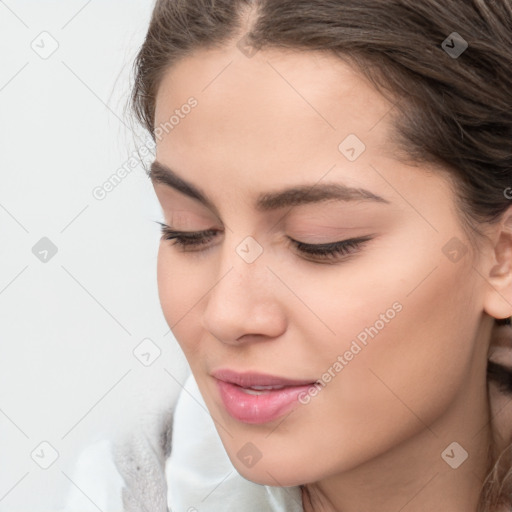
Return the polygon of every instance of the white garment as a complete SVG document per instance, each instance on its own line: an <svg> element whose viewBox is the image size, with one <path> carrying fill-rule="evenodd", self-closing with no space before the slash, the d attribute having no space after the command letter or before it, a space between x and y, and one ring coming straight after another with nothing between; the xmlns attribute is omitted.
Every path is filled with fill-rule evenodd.
<svg viewBox="0 0 512 512"><path fill-rule="evenodd" d="M167 484L167 500L169 512L303 512L301 491L299 487L274 487L257 484L244 479L235 469L226 453L219 436L192 374L190 373L175 405L172 433L172 451L165 463L165 477ZM70 477L74 483L60 512L97 512L99 508L104 512L124 512L121 496L126 483L115 465L112 450L113 444L111 440L105 439L92 444L82 452Z"/></svg>
<svg viewBox="0 0 512 512"><path fill-rule="evenodd" d="M177 512L303 512L301 491L299 487L274 487L257 484L247 480L238 473L227 455L192 373L188 378L178 400L176 407L173 427L172 450L166 465L169 510Z"/></svg>

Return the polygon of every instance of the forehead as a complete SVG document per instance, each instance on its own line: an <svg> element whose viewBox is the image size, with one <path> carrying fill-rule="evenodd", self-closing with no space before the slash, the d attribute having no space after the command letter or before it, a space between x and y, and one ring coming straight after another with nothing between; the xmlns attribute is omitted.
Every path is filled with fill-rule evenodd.
<svg viewBox="0 0 512 512"><path fill-rule="evenodd" d="M161 82L156 101L156 126L163 123L192 96L198 100L198 107L193 110L193 117L211 123L203 129L210 130L210 137L238 134L239 141L253 139L257 135L260 143L279 137L299 141L306 135L311 140L321 139L337 132L337 139L344 134L353 132L371 142L385 131L385 124L379 123L393 105L380 94L353 68L335 56L324 52L267 50L258 52L251 58L246 57L235 46L220 50L203 50L194 52L168 69ZM174 134L185 132L192 122L182 124ZM382 130L377 129L376 122Z"/></svg>
<svg viewBox="0 0 512 512"><path fill-rule="evenodd" d="M394 116L397 109L364 78L343 60L325 53L303 52L260 51L249 59L235 48L196 52L168 70L161 83L156 102L156 126L168 122L171 115L176 119L157 142L156 159L205 192L220 212L238 220L244 211L251 211L261 193L275 192L298 185L330 181L370 191L409 211L418 222L425 223L424 216L417 212L429 212L432 218L453 214L455 193L437 165L404 161L403 152L395 144ZM349 159L341 149L346 140L359 142L362 149L355 159ZM196 102L195 108L182 108L191 98Z"/></svg>
<svg viewBox="0 0 512 512"><path fill-rule="evenodd" d="M198 51L179 61L164 75L156 98L155 127L164 126L174 114L173 126L157 142L157 160L185 173L196 183L204 183L206 189L222 183L247 186L249 190L260 182L273 183L277 187L302 180L318 180L328 172L331 179L341 178L349 185L368 184L368 177L375 174L367 165L372 158L393 158L390 149L388 115L393 105L373 88L363 77L345 62L334 56L323 52L259 51L249 59L234 46L226 49ZM340 150L340 144L349 137L360 139L364 151L357 161L349 161ZM181 110L192 96L197 102L197 107ZM208 170L215 170L215 179L208 175Z"/></svg>

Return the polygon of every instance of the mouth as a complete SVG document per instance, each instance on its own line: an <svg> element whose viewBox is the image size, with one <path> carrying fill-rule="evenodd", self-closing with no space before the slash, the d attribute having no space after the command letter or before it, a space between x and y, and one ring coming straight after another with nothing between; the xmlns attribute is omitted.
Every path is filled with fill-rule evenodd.
<svg viewBox="0 0 512 512"><path fill-rule="evenodd" d="M273 389L292 386L302 386L312 384L318 381L315 379L295 379L256 372L239 372L229 369L219 369L211 372L212 376L219 380L233 384L245 388L252 388L256 389L261 388Z"/></svg>
<svg viewBox="0 0 512 512"><path fill-rule="evenodd" d="M216 379L217 387L222 402L227 412L235 419L243 423L258 424L266 423L278 419L299 403L299 397L305 393L318 382L308 379L294 379L253 372L240 373L232 370L225 369L212 372L212 376Z"/></svg>
<svg viewBox="0 0 512 512"><path fill-rule="evenodd" d="M268 392L285 388L287 386L253 386L251 387L240 387L242 391L248 394L256 395L258 396L263 394L267 394Z"/></svg>

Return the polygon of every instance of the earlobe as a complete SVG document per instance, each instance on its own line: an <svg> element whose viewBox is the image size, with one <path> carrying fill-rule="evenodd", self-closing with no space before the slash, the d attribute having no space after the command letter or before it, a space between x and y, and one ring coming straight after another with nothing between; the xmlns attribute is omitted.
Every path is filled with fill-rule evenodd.
<svg viewBox="0 0 512 512"><path fill-rule="evenodd" d="M485 311L492 317L498 319L503 319L512 316L512 205L503 215L500 222L496 224L496 230L494 233L494 247L492 247L489 256L492 260L488 266L490 270L484 276L488 284L484 306Z"/></svg>

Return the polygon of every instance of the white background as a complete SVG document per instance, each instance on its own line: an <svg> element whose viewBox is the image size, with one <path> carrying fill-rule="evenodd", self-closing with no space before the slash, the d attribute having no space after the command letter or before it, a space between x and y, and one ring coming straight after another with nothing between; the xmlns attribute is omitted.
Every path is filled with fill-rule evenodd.
<svg viewBox="0 0 512 512"><path fill-rule="evenodd" d="M147 176L140 164L100 201L91 193L127 162L140 142L130 129L136 124L125 108L130 91L132 62L146 32L153 2L140 0L8 0L0 1L0 352L0 511L49 511L61 507L77 455L91 442L113 435L148 412L167 408L173 403L189 368L161 312L156 281L156 258L160 231L154 220L162 220L161 211ZM162 354L147 367L134 356L135 346L148 337ZM43 263L31 250L45 236L57 247L57 253ZM42 469L30 455L35 449L41 460L49 456L47 448L36 450L46 440L60 455L48 469ZM57 43L57 50L45 59L32 46L48 51Z"/></svg>

